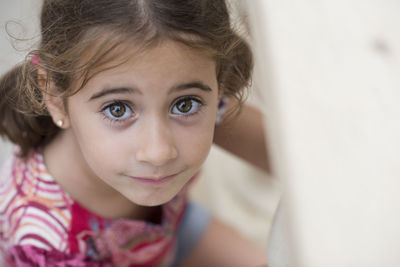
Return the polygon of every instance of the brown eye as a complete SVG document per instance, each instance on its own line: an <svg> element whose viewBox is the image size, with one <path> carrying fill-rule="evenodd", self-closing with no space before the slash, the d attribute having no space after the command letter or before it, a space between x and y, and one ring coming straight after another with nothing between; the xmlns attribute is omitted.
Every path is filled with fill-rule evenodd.
<svg viewBox="0 0 400 267"><path fill-rule="evenodd" d="M179 112L184 113L188 113L192 108L192 100L188 99L183 99L185 100L181 100L177 102L176 106Z"/></svg>
<svg viewBox="0 0 400 267"><path fill-rule="evenodd" d="M173 107L171 112L174 114L183 115L190 115L194 114L198 112L202 106L202 103L197 99L193 97L185 97L176 101Z"/></svg>
<svg viewBox="0 0 400 267"><path fill-rule="evenodd" d="M103 113L108 117L112 119L115 119L122 120L131 116L133 112L130 107L126 104L121 102L115 102L113 103L112 103L103 109Z"/></svg>
<svg viewBox="0 0 400 267"><path fill-rule="evenodd" d="M111 105L110 106L110 112L113 116L118 118L123 116L125 114L126 110L125 105L122 103L115 103Z"/></svg>

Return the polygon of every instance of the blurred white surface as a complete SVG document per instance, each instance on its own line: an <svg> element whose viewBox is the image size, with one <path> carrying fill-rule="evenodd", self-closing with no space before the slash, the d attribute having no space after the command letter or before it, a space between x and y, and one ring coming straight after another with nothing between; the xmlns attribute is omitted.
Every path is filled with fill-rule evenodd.
<svg viewBox="0 0 400 267"><path fill-rule="evenodd" d="M258 56L258 74L264 89L272 152L278 176L285 180L289 217L291 245L294 251L294 266L400 266L400 217L397 210L400 205L400 164L399 160L400 142L400 34L400 2L396 0L362 0L314 1L310 0L290 1L250 0L251 15Z"/></svg>
<svg viewBox="0 0 400 267"><path fill-rule="evenodd" d="M11 153L12 149L12 147L11 143L8 142L0 139L0 169L6 159L8 158Z"/></svg>
<svg viewBox="0 0 400 267"><path fill-rule="evenodd" d="M228 154L224 151L214 146L201 173L201 179L198 180L193 191L193 198L204 205L218 217L238 230L256 242L266 250L268 238L272 220L280 197L280 186L279 182L269 177L263 172Z"/></svg>
<svg viewBox="0 0 400 267"><path fill-rule="evenodd" d="M39 30L39 14L42 0L2 0L0 3L0 74L2 74L11 68L15 64L23 60L28 51L38 42ZM10 35L19 39L25 39L19 41L11 40Z"/></svg>

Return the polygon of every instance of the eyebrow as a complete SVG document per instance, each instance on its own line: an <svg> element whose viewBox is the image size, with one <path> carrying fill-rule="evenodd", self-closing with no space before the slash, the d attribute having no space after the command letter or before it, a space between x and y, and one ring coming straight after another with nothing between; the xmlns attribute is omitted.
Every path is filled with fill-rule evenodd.
<svg viewBox="0 0 400 267"><path fill-rule="evenodd" d="M134 88L128 88L122 87L124 88L116 88L104 89L99 92L94 94L90 97L89 101L100 98L106 95L113 94L123 94L128 93L132 94L133 93L137 93L141 94L141 93L138 89Z"/></svg>
<svg viewBox="0 0 400 267"><path fill-rule="evenodd" d="M100 98L106 95L113 94L124 94L128 93L130 94L135 93L142 94L142 93L139 89L122 87L123 88L114 88L104 89L97 93L96 93L90 97L89 101ZM193 88L197 88L203 91L207 92L211 92L212 90L209 86L201 82L192 82L176 85L178 86L173 86L170 91L170 92L175 91L180 91Z"/></svg>
<svg viewBox="0 0 400 267"><path fill-rule="evenodd" d="M209 86L201 82L197 82L197 81L195 82L191 82L182 84L172 87L171 91L179 91L187 89L196 88L203 90L201 91L211 92L212 90Z"/></svg>

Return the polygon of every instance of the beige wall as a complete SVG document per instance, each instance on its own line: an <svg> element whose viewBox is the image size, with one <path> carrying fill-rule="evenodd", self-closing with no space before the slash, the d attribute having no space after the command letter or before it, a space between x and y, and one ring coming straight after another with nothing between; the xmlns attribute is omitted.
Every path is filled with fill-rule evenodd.
<svg viewBox="0 0 400 267"><path fill-rule="evenodd" d="M400 1L394 0L301 0L295 1L253 0L248 2L251 6L252 22L258 57L258 75L264 91L272 153L278 177L284 180L291 243L294 254L279 255L283 257L293 257L291 265L272 265L270 266L400 266L400 218L399 214L400 200L400 162L399 158L400 144L400 33Z"/></svg>

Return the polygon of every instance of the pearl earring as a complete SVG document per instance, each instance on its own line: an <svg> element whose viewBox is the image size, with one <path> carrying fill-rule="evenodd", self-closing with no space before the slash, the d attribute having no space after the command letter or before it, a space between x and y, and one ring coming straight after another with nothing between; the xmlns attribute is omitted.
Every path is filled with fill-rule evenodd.
<svg viewBox="0 0 400 267"><path fill-rule="evenodd" d="M64 120L59 119L61 120L57 120L56 124L58 125L56 126L62 127L64 122L62 121Z"/></svg>

